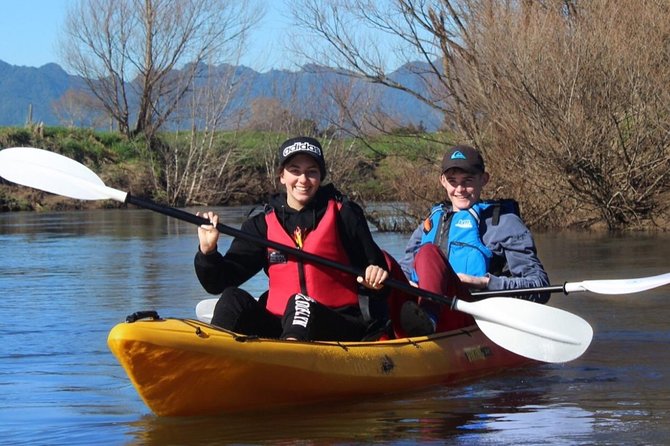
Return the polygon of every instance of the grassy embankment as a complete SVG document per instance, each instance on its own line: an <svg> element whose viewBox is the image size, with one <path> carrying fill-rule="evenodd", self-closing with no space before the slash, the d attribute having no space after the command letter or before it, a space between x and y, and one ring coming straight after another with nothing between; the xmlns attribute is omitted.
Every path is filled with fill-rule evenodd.
<svg viewBox="0 0 670 446"><path fill-rule="evenodd" d="M35 147L54 151L81 162L97 173L108 186L164 202L164 194L157 180L156 164L151 165L145 153L146 144L143 140L130 141L117 133L57 127L48 127L41 129L26 127L0 127L0 148L17 147ZM331 171L330 178L344 191L362 201L393 201L399 198L394 191L394 170L402 168L403 162L421 157L430 158L430 145L421 143L421 138L411 137L411 144L407 144L407 136L378 138L370 146L353 140L329 146L326 155ZM267 162L275 154L277 145L286 135L251 132L222 132L218 136L216 147L235 147L231 169L253 176L267 176ZM84 202L65 198L18 186L0 180L0 211L45 211L108 207L117 207L118 203L107 201ZM259 188L257 184L272 184L272 179L260 177L260 181L249 182L248 191L243 188L226 202L206 203L212 205L233 205L262 202L266 193L273 190ZM175 135L168 135L170 145L175 143Z"/></svg>

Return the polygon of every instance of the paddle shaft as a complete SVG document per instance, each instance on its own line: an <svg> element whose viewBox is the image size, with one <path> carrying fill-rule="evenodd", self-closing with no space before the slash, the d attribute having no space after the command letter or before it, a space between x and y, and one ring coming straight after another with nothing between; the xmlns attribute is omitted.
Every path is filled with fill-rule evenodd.
<svg viewBox="0 0 670 446"><path fill-rule="evenodd" d="M344 264L282 244L218 223L217 230L222 233L234 237L239 237L255 243L281 251L299 258L336 269L357 276L362 276L363 272ZM127 194L125 202L143 208L152 210L165 215L198 225L212 225L209 220L191 213L177 209L161 205L150 200L144 199ZM554 293L561 292L567 294L563 285L529 288L489 291L470 292L473 297L481 298L524 295L549 292ZM445 296L415 287L395 279L389 278L383 284L415 296L424 297L442 304L453 306L454 298Z"/></svg>
<svg viewBox="0 0 670 446"><path fill-rule="evenodd" d="M482 332L495 343L517 354L545 362L565 362L580 356L586 350L592 339L593 331L590 325L579 317L559 309L522 300L501 297L482 300L478 302L470 302L429 292L395 280L387 280L386 285L410 294L424 297L448 305L456 310L472 315ZM8 148L0 151L0 176L17 183L72 198L88 200L112 199L147 209L198 225L211 225L210 221L193 214L158 204L148 200L134 197L127 193L107 187L97 175L80 163L52 152L33 148ZM361 272L347 266L238 230L218 224L217 231L291 254L296 257L359 276ZM654 286L667 283L663 275L654 282Z"/></svg>
<svg viewBox="0 0 670 446"><path fill-rule="evenodd" d="M278 250L302 259L326 266L357 276L364 276L363 272L349 266L282 244L218 223L216 227L219 232L234 237L239 237L258 244ZM124 202L147 209L197 225L212 225L209 220L185 211L161 205L150 200L139 198L128 193ZM409 294L426 298L445 305L454 306L455 298L445 296L421 289L388 277L383 284Z"/></svg>
<svg viewBox="0 0 670 446"><path fill-rule="evenodd" d="M565 289L565 285L550 285L550 286L531 288L507 289L503 290L483 291L479 291L471 292L471 296L479 298L511 296L534 294L551 293L563 293L567 295L568 293Z"/></svg>

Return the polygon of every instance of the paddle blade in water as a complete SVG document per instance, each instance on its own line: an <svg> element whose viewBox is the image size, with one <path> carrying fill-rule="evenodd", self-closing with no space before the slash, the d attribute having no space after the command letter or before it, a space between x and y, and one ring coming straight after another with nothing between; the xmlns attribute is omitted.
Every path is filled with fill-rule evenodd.
<svg viewBox="0 0 670 446"><path fill-rule="evenodd" d="M457 301L455 308L473 315L480 329L494 342L512 352L539 361L555 363L567 362L577 358L583 354L591 343L593 331L590 325L583 319L573 314L560 309L519 299L503 298L492 298L474 302Z"/></svg>

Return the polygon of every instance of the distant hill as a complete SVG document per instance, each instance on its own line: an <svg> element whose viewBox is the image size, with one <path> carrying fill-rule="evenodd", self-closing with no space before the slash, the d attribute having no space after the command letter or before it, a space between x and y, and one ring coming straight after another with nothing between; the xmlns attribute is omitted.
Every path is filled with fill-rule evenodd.
<svg viewBox="0 0 670 446"><path fill-rule="evenodd" d="M0 125L9 126L26 124L30 103L33 107L33 121L41 121L49 125L57 125L58 121L51 109L51 102L57 99L76 82L75 77L68 75L58 64L48 64L39 68L10 65L0 60Z"/></svg>
<svg viewBox="0 0 670 446"><path fill-rule="evenodd" d="M38 68L10 65L0 60L0 126L20 126L27 122L32 105L32 122L42 122L47 125L62 125L52 108L52 104L60 98L67 90L81 85L83 79L68 74L58 64L52 63ZM220 70L234 69L237 79L243 85L233 102L233 107L242 109L248 107L252 100L263 97L275 98L287 106L324 91L324 83L342 81L343 77L335 72L312 66L305 66L299 71L275 70L259 73L245 66L220 66ZM403 125L421 125L430 131L436 130L441 124L442 115L407 93L356 80L353 88L373 93L374 103ZM402 68L390 75L394 78L412 82L410 70Z"/></svg>

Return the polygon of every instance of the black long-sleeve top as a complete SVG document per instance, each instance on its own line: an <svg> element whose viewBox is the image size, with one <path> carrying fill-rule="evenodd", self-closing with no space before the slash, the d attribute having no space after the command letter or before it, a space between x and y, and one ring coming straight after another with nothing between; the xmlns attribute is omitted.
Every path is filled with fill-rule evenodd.
<svg viewBox="0 0 670 446"><path fill-rule="evenodd" d="M296 227L300 227L303 231L307 229L307 238L310 230L316 227L326 211L329 199L334 198L342 201L342 206L338 214L337 223L343 246L348 255L351 265L362 272L367 266L372 264L387 268L383 253L373 239L363 212L360 206L346 199L333 185L329 184L320 188L312 201L298 212L287 205L286 194L278 194L272 197L266 207L270 206L276 214L280 222L289 234L293 234ZM220 294L225 288L241 285L256 274L262 269L267 273L268 267L267 249L264 245L236 237L227 251L223 256L218 250L208 254L204 254L198 250L194 261L196 274L202 286L209 294ZM264 213L260 213L245 220L240 229L258 237L267 239L267 226Z"/></svg>

